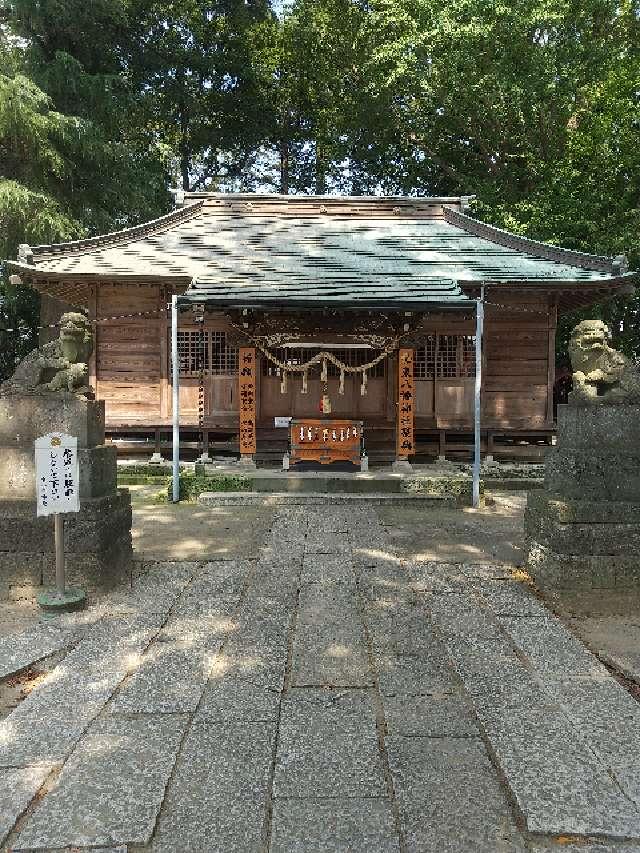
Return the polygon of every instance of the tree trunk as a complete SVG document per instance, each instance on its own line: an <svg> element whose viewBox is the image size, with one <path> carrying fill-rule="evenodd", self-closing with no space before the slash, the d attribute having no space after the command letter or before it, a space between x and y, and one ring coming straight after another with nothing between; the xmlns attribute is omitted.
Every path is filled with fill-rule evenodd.
<svg viewBox="0 0 640 853"><path fill-rule="evenodd" d="M289 147L287 139L283 137L280 142L280 192L283 194L289 194Z"/></svg>
<svg viewBox="0 0 640 853"><path fill-rule="evenodd" d="M315 194L319 196L324 195L326 191L326 182L325 165L323 161L321 146L316 139L315 150Z"/></svg>

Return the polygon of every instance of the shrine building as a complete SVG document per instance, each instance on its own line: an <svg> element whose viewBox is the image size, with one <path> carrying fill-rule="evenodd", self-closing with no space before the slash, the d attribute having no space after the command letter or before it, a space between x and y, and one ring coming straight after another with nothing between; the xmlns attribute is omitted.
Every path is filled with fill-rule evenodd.
<svg viewBox="0 0 640 853"><path fill-rule="evenodd" d="M348 441L363 432L366 450L372 461L469 453L473 442L476 308L482 293L485 320L481 352L480 422L483 451L507 458L540 456L554 432L553 398L556 324L560 314L629 292L634 278L623 257L600 257L547 245L494 228L467 215L470 197L424 198L394 197L325 197L177 192L175 210L151 222L102 236L55 245L21 246L18 261L9 262L10 271L42 294L42 324L54 323L62 311L84 309L95 323L95 346L90 365L91 384L106 406L106 428L122 452L167 449L172 425L171 299L177 294L180 443L184 458L206 449L237 453L262 461L281 460L292 438L287 418L303 423L301 441Z"/></svg>

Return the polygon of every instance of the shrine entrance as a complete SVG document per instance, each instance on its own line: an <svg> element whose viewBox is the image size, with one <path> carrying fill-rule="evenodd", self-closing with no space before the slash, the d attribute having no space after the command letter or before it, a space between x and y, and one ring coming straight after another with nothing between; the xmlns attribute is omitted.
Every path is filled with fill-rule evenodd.
<svg viewBox="0 0 640 853"><path fill-rule="evenodd" d="M283 386L283 369L261 353L259 360L260 405L258 417L260 423L266 426L281 417L305 418L319 417L322 413L321 403L324 396L329 397L331 412L334 417L372 420L380 422L393 420L393 414L388 405L389 397L389 381L392 377L395 359L391 356L382 360L369 371L366 383L366 393L362 394L362 378L360 373L345 373L341 381L339 366L328 359L326 365L326 380L322 378L323 365L321 359L307 370L306 384L302 381L300 374L291 373ZM340 362L354 368L366 364L377 354L368 347L355 345L348 347L323 344L315 347L283 347L273 351L274 356L293 370L311 360L324 350L333 354Z"/></svg>

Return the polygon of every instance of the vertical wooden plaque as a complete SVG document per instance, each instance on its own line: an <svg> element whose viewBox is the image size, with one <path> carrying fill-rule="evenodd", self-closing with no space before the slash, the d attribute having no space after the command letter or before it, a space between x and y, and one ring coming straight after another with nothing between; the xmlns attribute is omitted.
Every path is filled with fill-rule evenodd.
<svg viewBox="0 0 640 853"><path fill-rule="evenodd" d="M252 455L256 453L256 349L252 347L240 347L239 352L239 436L239 447L241 456Z"/></svg>
<svg viewBox="0 0 640 853"><path fill-rule="evenodd" d="M415 391L414 378L414 353L412 349L400 348L398 354L398 413L397 436L397 455L400 458L415 454L414 433Z"/></svg>

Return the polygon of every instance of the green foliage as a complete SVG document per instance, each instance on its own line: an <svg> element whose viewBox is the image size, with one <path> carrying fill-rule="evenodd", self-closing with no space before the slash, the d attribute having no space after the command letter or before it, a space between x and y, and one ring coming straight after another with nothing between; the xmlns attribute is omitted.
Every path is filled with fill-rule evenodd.
<svg viewBox="0 0 640 853"><path fill-rule="evenodd" d="M3 257L13 257L20 242L47 242L124 227L168 210L167 185L177 180L188 189L271 189L299 193L477 194L476 214L487 221L531 237L598 254L627 254L632 267L640 267L640 145L640 17L634 0L524 0L488 4L482 0L287 0L284 14L275 16L267 0L94 0L7 0L0 37L0 246ZM2 347L0 375L34 342L36 300L5 284L0 327L21 328L16 340ZM616 345L640 359L640 301L637 295L588 310L610 323ZM563 354L572 316L561 321L558 350Z"/></svg>
<svg viewBox="0 0 640 853"><path fill-rule="evenodd" d="M262 28L273 19L268 0L218 0L212 3L193 0L129 0L129 30L123 43L127 73L138 95L139 128L152 139L159 136L171 152L176 176L185 190L215 188L224 180L228 184L242 175L252 154L264 138L271 106L260 83L260 74L254 59L254 44Z"/></svg>
<svg viewBox="0 0 640 853"><path fill-rule="evenodd" d="M211 476L188 473L181 473L179 477L179 490L180 500L189 501L196 501L201 492L237 492L250 491L252 483L250 478L240 475L232 475L222 474ZM167 491L168 500L172 500L172 483L169 483Z"/></svg>

